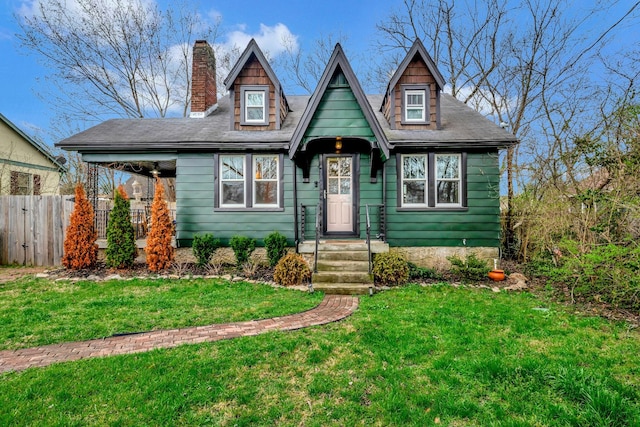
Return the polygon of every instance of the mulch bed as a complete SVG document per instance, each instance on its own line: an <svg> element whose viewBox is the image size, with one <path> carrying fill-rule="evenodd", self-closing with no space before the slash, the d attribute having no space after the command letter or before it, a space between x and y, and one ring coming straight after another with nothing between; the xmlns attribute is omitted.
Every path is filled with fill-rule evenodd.
<svg viewBox="0 0 640 427"><path fill-rule="evenodd" d="M273 269L266 266L259 266L253 271L248 273L234 266L227 265L216 271L188 262L175 263L172 268L159 272L151 272L145 263L136 262L130 269L115 269L107 267L103 262L99 261L94 268L78 270L68 270L64 268L50 269L43 267L0 267L0 283L14 280L22 276L46 272L52 276L85 279L91 277L98 277L103 278L114 275L118 275L123 278L136 277L151 277L168 276L172 277L199 276L219 276L249 279L269 283L273 283ZM595 303L572 298L569 291L560 287L548 288L546 279L533 277L527 281L527 291L574 309L576 313L585 315L598 316L615 321L627 321L632 328L640 327L640 313L615 307L605 303ZM459 286L489 288L501 290L508 286L508 281L494 282L488 279L484 281L471 284L460 283L460 278L445 271L439 279L424 280L422 284L429 285L446 282ZM502 260L501 267L506 273L524 272L524 267L515 263Z"/></svg>

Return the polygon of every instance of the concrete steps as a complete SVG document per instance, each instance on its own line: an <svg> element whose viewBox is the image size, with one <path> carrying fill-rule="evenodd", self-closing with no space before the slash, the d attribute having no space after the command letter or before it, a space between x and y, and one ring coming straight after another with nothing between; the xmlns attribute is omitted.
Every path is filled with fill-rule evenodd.
<svg viewBox="0 0 640 427"><path fill-rule="evenodd" d="M314 289L330 294L368 294L374 287L373 275L369 273L369 254L366 242L361 240L324 240L318 245L317 270L312 276L312 284ZM382 242L372 242L372 253L388 251L388 245ZM299 246L299 252L313 253L315 249L315 242L306 242Z"/></svg>

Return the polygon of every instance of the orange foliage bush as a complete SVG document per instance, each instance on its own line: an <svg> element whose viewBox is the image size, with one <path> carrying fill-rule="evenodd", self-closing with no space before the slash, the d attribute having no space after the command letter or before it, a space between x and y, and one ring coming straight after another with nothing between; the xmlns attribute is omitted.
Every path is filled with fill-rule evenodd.
<svg viewBox="0 0 640 427"><path fill-rule="evenodd" d="M75 202L74 209L70 217L70 223L67 228L64 243L64 251L62 259L62 263L66 268L73 269L80 269L92 267L95 265L98 255L97 234L95 226L95 215L92 207L87 198L82 184L77 184L75 191Z"/></svg>
<svg viewBox="0 0 640 427"><path fill-rule="evenodd" d="M169 268L172 264L174 257L174 249L171 244L173 232L173 225L170 213L165 198L164 188L162 182L156 177L156 185L153 203L151 209L151 226L148 235L145 249L147 266L152 271L157 271Z"/></svg>

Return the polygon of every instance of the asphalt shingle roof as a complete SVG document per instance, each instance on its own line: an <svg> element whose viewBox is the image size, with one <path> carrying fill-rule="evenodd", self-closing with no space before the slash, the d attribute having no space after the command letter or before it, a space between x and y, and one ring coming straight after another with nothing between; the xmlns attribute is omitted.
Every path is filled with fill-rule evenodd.
<svg viewBox="0 0 640 427"><path fill-rule="evenodd" d="M262 131L241 131L231 130L229 98L224 97L219 100L217 110L205 118L173 118L111 119L61 141L56 145L64 149L83 152L102 152L106 149L112 152L140 151L153 149L158 151L234 149L287 149L291 139L309 100L310 96L287 96L291 111L283 122L280 130ZM465 148L494 146L503 147L517 142L515 137L474 110L447 94L441 94L441 130L392 130L380 110L383 95L368 95L367 99L371 106L389 144L393 147L425 147L444 146Z"/></svg>

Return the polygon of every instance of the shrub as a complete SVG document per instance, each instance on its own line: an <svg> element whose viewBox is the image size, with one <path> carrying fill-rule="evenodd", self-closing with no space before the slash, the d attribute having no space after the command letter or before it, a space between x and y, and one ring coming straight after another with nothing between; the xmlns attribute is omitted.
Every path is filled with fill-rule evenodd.
<svg viewBox="0 0 640 427"><path fill-rule="evenodd" d="M627 245L621 244L611 244L600 246L594 246L591 250L585 251L576 250L576 246L563 242L559 257L553 262L541 259L531 264L533 274L544 275L551 283L567 286L572 296L587 301L599 303L604 302L611 304L616 307L633 310L640 310L640 246L633 243Z"/></svg>
<svg viewBox="0 0 640 427"><path fill-rule="evenodd" d="M173 232L173 223L165 200L163 183L156 177L156 185L151 214L151 226L150 231L147 237L147 243L145 248L147 265L150 271L156 271L168 269L172 264L174 256L174 250L171 243Z"/></svg>
<svg viewBox="0 0 640 427"><path fill-rule="evenodd" d="M456 256L446 258L452 263L452 272L461 277L463 281L479 281L486 280L491 269L488 265L486 261L478 259L476 255L472 253L464 260Z"/></svg>
<svg viewBox="0 0 640 427"><path fill-rule="evenodd" d="M137 251L134 228L131 222L130 214L130 202L123 187L119 186L115 193L114 202L114 206L110 214L107 229L107 247L105 253L105 260L107 266L115 268L126 268L132 266L137 255Z"/></svg>
<svg viewBox="0 0 640 427"><path fill-rule="evenodd" d="M414 281L437 280L443 279L443 276L437 272L433 269L420 267L415 264L411 262L408 262L408 266L409 270L408 276L409 280Z"/></svg>
<svg viewBox="0 0 640 427"><path fill-rule="evenodd" d="M282 257L286 254L287 240L285 236L281 234L277 231L274 231L265 238L264 241L268 259L271 267L274 267Z"/></svg>
<svg viewBox="0 0 640 427"><path fill-rule="evenodd" d="M200 235L196 234L193 240L192 247L193 253L197 260L197 265L201 267L207 265L210 261L215 251L219 246L219 240L214 238L213 234L207 233Z"/></svg>
<svg viewBox="0 0 640 427"><path fill-rule="evenodd" d="M290 253L280 259L276 265L274 272L274 281L279 284L285 286L295 286L300 285L311 277L311 272L309 267L305 260L300 254Z"/></svg>
<svg viewBox="0 0 640 427"><path fill-rule="evenodd" d="M255 249L256 242L255 239L249 238L245 236L236 235L231 238L229 243L234 253L237 262L237 266L241 266L248 261L251 254Z"/></svg>
<svg viewBox="0 0 640 427"><path fill-rule="evenodd" d="M409 267L407 262L400 254L388 252L375 255L373 266L373 272L375 280L380 283L388 285L399 285L407 282L409 275Z"/></svg>
<svg viewBox="0 0 640 427"><path fill-rule="evenodd" d="M66 268L73 269L80 269L92 267L96 264L98 255L97 234L95 227L95 216L94 211L86 196L82 185L78 184L75 189L75 203L73 211L70 217L70 223L66 230L66 234L63 247L64 251L62 259L62 263Z"/></svg>

